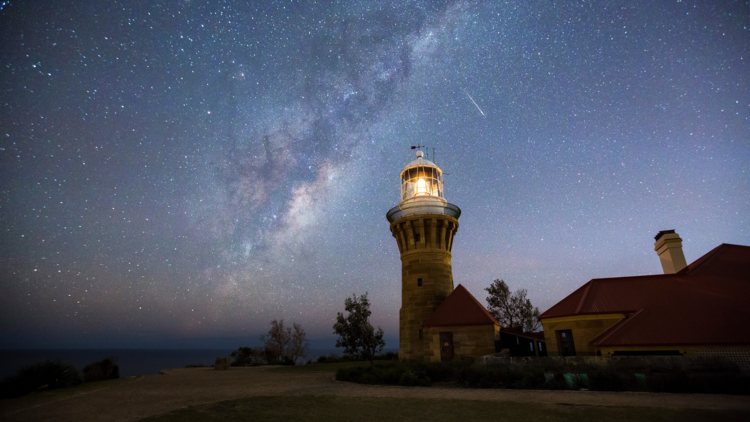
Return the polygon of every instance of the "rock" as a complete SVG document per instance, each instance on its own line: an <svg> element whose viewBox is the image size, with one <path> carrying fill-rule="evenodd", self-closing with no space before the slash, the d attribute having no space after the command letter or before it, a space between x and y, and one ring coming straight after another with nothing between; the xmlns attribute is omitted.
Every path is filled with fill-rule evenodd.
<svg viewBox="0 0 750 422"><path fill-rule="evenodd" d="M224 358L218 357L220 358L216 358L214 368L214 370L228 370L230 367L230 358Z"/></svg>

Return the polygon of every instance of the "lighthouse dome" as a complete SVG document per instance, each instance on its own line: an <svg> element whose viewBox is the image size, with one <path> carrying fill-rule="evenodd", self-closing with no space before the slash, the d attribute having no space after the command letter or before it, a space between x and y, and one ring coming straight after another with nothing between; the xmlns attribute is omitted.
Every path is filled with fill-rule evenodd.
<svg viewBox="0 0 750 422"><path fill-rule="evenodd" d="M424 158L424 153L421 151L417 151L417 158L405 166L404 170L405 170L411 167L414 167L422 165L423 166L431 166L439 169L435 163L431 161Z"/></svg>

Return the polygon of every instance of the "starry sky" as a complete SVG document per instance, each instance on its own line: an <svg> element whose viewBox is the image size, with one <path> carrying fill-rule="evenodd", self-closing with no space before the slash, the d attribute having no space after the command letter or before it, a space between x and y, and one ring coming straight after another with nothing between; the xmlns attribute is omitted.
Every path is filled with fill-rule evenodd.
<svg viewBox="0 0 750 422"><path fill-rule="evenodd" d="M484 303L484 288L500 277L514 290L524 288L542 312L592 278L662 273L652 237L660 230L677 229L689 263L722 243L750 244L750 6L744 1L256 1L170 0L155 2L3 0L0 11L0 348L206 348L254 345L273 319L302 323L310 339L331 339L334 320L348 295L370 293L373 324L384 327L388 347L398 347L401 263L384 214L399 201L399 172L414 156L411 145L422 145L445 173L445 198L463 210L453 249L453 277Z"/></svg>

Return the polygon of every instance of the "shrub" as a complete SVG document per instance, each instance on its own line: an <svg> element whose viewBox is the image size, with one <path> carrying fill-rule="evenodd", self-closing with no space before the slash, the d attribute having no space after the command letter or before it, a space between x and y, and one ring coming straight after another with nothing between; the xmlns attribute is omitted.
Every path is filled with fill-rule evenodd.
<svg viewBox="0 0 750 422"><path fill-rule="evenodd" d="M533 369L524 374L522 379L516 383L515 383L514 387L521 389L534 389L542 387L546 384L546 382L543 370L539 369Z"/></svg>
<svg viewBox="0 0 750 422"><path fill-rule="evenodd" d="M750 377L746 375L735 376L729 375L718 375L705 374L693 377L691 384L692 386L691 392L696 393L721 394L733 394L750 395Z"/></svg>
<svg viewBox="0 0 750 422"><path fill-rule="evenodd" d="M699 387L693 383L693 380L684 372L679 372L675 373L660 373L650 374L647 378L646 383L649 391L658 392L687 393L688 392L701 392Z"/></svg>
<svg viewBox="0 0 750 422"><path fill-rule="evenodd" d="M626 391L626 384L622 378L617 372L611 371L599 371L589 374L589 389L597 391Z"/></svg>
<svg viewBox="0 0 750 422"><path fill-rule="evenodd" d="M398 384L404 386L430 386L431 382L430 378L426 376L425 372L416 372L411 370L407 370L402 373L400 378Z"/></svg>
<svg viewBox="0 0 750 422"><path fill-rule="evenodd" d="M596 391L641 391L687 393L726 394L741 394L750 395L750 376L731 374L670 372L639 374L615 370L610 367L578 367L575 373L561 373L562 368L546 367L542 365L502 365L487 369L471 368L472 360L457 358L449 362L393 361L383 360L375 363L374 367L340 368L336 374L336 380L369 384L416 386L428 386L435 382L455 382L464 387L471 388L498 388L562 390L587 388ZM321 357L318 362L349 361L344 357L332 357L330 358Z"/></svg>
<svg viewBox="0 0 750 422"><path fill-rule="evenodd" d="M6 378L1 385L2 397L18 397L42 389L52 389L70 387L80 384L82 380L80 373L71 365L65 364L58 360L48 360L32 365L26 366L19 370L16 375Z"/></svg>
<svg viewBox="0 0 750 422"><path fill-rule="evenodd" d="M363 369L362 367L350 367L348 368L339 368L336 373L336 380L348 382L357 382L362 377Z"/></svg>
<svg viewBox="0 0 750 422"><path fill-rule="evenodd" d="M471 359L457 358L448 362L440 362L418 363L422 365L424 372L434 381L453 381L457 380L462 372L470 370L470 367L473 362Z"/></svg>
<svg viewBox="0 0 750 422"><path fill-rule="evenodd" d="M567 383L562 374L553 374L553 378L546 382L542 388L546 389L555 390L564 390L569 389Z"/></svg>
<svg viewBox="0 0 750 422"><path fill-rule="evenodd" d="M349 354L345 354L342 356L338 356L332 353L327 356L320 356L317 360L318 363L332 363L351 362L359 360L356 357Z"/></svg>
<svg viewBox="0 0 750 422"><path fill-rule="evenodd" d="M108 358L101 361L92 363L83 368L83 377L86 382L91 382L112 379L116 379L120 377L119 372L119 367L116 363L117 359L113 357L114 358Z"/></svg>
<svg viewBox="0 0 750 422"><path fill-rule="evenodd" d="M336 374L336 380L343 381L367 384L396 385L411 386L430 386L432 381L423 369L415 368L412 364L396 361L384 363L378 363L371 367L361 367L339 368Z"/></svg>
<svg viewBox="0 0 750 422"><path fill-rule="evenodd" d="M396 352L388 352L384 354L377 355L372 359L376 360L398 360L398 353Z"/></svg>

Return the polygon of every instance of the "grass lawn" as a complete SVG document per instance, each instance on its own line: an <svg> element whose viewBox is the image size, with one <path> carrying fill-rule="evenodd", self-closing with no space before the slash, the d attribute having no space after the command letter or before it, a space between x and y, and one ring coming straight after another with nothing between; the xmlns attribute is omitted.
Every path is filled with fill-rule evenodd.
<svg viewBox="0 0 750 422"><path fill-rule="evenodd" d="M432 422L481 421L574 421L578 422L595 421L675 421L682 422L705 421L750 421L750 413L726 411L629 407L580 406L574 405L458 400L320 396L283 396L279 397L255 397L226 401L191 407L144 419L149 422L192 421L298 421L343 421L424 420Z"/></svg>
<svg viewBox="0 0 750 422"><path fill-rule="evenodd" d="M17 410L23 409L49 402L63 399L101 389L133 381L137 378L121 378L95 382L84 383L74 387L57 389L39 392L16 398L0 400L0 414L11 413Z"/></svg>
<svg viewBox="0 0 750 422"><path fill-rule="evenodd" d="M370 362L355 361L355 362L325 363L319 363L307 365L287 366L283 366L270 369L271 372L292 372L296 373L313 372L330 372L335 373L340 368L346 368L366 366L370 366Z"/></svg>

